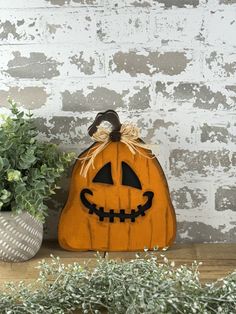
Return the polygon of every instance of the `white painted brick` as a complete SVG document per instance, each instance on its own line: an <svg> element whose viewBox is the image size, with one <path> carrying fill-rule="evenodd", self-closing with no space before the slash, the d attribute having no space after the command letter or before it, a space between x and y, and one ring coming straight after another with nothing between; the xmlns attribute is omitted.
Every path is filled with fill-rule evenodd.
<svg viewBox="0 0 236 314"><path fill-rule="evenodd" d="M152 0L122 0L116 1L106 0L102 0L104 1L103 3L104 7L115 8L122 8L126 7L139 8L148 8L152 6L153 6L154 1Z"/></svg>
<svg viewBox="0 0 236 314"><path fill-rule="evenodd" d="M51 47L31 45L20 45L16 46L10 46L6 49L5 47L0 47L0 56L1 62L0 66L1 78L6 80L7 78L12 80L21 78L22 79L50 79L59 76L63 63L60 53L56 47Z"/></svg>
<svg viewBox="0 0 236 314"><path fill-rule="evenodd" d="M210 144L212 149L225 149L230 148L232 152L236 150L236 126L234 122L235 120L235 114L225 114L223 115L215 113L213 116L212 114L210 119L208 116L203 117L199 117L199 116L195 118L195 124L197 125L196 129L196 133L199 133L198 138L199 146L207 150Z"/></svg>
<svg viewBox="0 0 236 314"><path fill-rule="evenodd" d="M182 118L181 123L175 113L169 113L167 116L160 111L158 111L158 105L157 107L152 109L152 114L148 113L142 114L140 118L140 124L143 130L143 134L145 134L145 139L150 143L159 146L163 147L169 151L174 148L183 147L187 145L189 147L194 147L196 143L195 136L192 132L192 127L194 119L194 116L190 114L182 114Z"/></svg>
<svg viewBox="0 0 236 314"><path fill-rule="evenodd" d="M73 7L94 7L92 6L96 7L103 6L104 0L67 0L68 4ZM48 0L52 2L54 0ZM66 3L66 0L65 1Z"/></svg>
<svg viewBox="0 0 236 314"><path fill-rule="evenodd" d="M192 8L192 7L196 8L200 5L205 4L207 0L180 0L182 1L176 0L153 0L153 2L156 6L167 9L185 8Z"/></svg>
<svg viewBox="0 0 236 314"><path fill-rule="evenodd" d="M1 9L0 18L0 44L28 43L35 43L43 41L43 38L45 29L44 24L42 21L42 16L39 11L35 12L30 11L6 10Z"/></svg>
<svg viewBox="0 0 236 314"><path fill-rule="evenodd" d="M177 45L175 44L181 45L185 44L188 47L201 44L200 43L203 39L202 29L203 17L203 11L199 9L200 10L190 9L169 10L154 11L153 13L155 32L155 37L160 40L160 43L168 45L170 44Z"/></svg>
<svg viewBox="0 0 236 314"><path fill-rule="evenodd" d="M204 73L204 77L208 79L209 80L216 80L214 79L220 80L225 82L226 78L230 81L235 81L236 69L236 52L235 54L233 50L227 50L215 49L212 51L206 51L205 54L204 66L203 69Z"/></svg>
<svg viewBox="0 0 236 314"><path fill-rule="evenodd" d="M27 8L25 9L32 8L50 8L55 7L62 8L73 7L100 6L103 4L103 0L19 0L12 0L8 1L4 0L0 0L0 8L7 8L5 9L14 8Z"/></svg>
<svg viewBox="0 0 236 314"><path fill-rule="evenodd" d="M129 9L119 11L115 10L105 11L105 13L96 14L97 20L97 34L100 41L104 43L145 43L149 41L152 37L150 30L150 18L149 13L145 11L137 12L132 13Z"/></svg>
<svg viewBox="0 0 236 314"><path fill-rule="evenodd" d="M206 44L211 45L217 47L236 47L236 7L234 8L229 8L224 10L210 11L205 17L205 28Z"/></svg>
<svg viewBox="0 0 236 314"><path fill-rule="evenodd" d="M130 6L140 8L138 7L143 8L148 8L152 6L153 6L153 2L155 1L152 0L124 0L125 7L126 6ZM122 2L121 0L120 2Z"/></svg>
<svg viewBox="0 0 236 314"><path fill-rule="evenodd" d="M44 7L46 3L47 7L48 6L50 5L44 0L12 0L10 1L0 0L0 8L10 9L13 8L33 8Z"/></svg>
<svg viewBox="0 0 236 314"><path fill-rule="evenodd" d="M62 100L62 107L65 112L74 112L76 113L92 111L103 111L109 108L116 110L121 110L136 111L150 108L152 106L153 96L153 87L151 82L144 81L146 82L139 81L135 82L129 81L110 81L106 79L99 79L88 82L75 81L68 80L61 84L59 90Z"/></svg>
<svg viewBox="0 0 236 314"><path fill-rule="evenodd" d="M104 3L103 3L105 7L116 8L128 7L139 8L148 8L155 7L168 9L177 8L190 8L194 7L195 8L202 4L205 4L207 0L180 0L182 1L174 0L122 0L116 1L108 0L104 0Z"/></svg>
<svg viewBox="0 0 236 314"><path fill-rule="evenodd" d="M65 10L61 11L55 10L51 11L50 9L44 16L46 24L46 38L48 42L53 43L88 43L94 41L96 36L96 26L94 14L92 11L86 10L75 10L71 11Z"/></svg>
<svg viewBox="0 0 236 314"><path fill-rule="evenodd" d="M104 76L103 55L95 51L89 49L85 51L81 51L81 46L76 47L76 45L63 47L59 45L23 45L17 46L9 46L8 49L4 48L0 48L0 56L1 60L0 69L0 78L13 80L16 79L52 79L71 76L72 77Z"/></svg>
<svg viewBox="0 0 236 314"><path fill-rule="evenodd" d="M133 78L143 78L151 77L163 79L165 80L171 78L173 80L188 80L193 76L197 79L202 80L202 72L200 60L200 52L195 50L187 49L174 49L162 48L158 49L150 48L145 49L130 49L110 50L107 52L108 64L108 74L115 79L120 77Z"/></svg>
<svg viewBox="0 0 236 314"><path fill-rule="evenodd" d="M31 80L29 81L23 80L25 81L1 82L0 87L0 96L1 112L10 113L4 108L9 108L8 97L15 100L18 106L22 109L29 109L35 111L48 110L48 105L52 96L52 91L51 84L40 82L35 82Z"/></svg>
<svg viewBox="0 0 236 314"><path fill-rule="evenodd" d="M222 82L214 82L200 83L196 81L178 82L173 82L169 81L165 82L157 81L156 84L156 94L155 104L160 110L168 112L172 111L179 112L184 112L195 111L201 118L205 113L206 111L213 112L221 111L228 112L235 112L235 106L236 88L235 84L222 84Z"/></svg>
<svg viewBox="0 0 236 314"><path fill-rule="evenodd" d="M105 57L103 51L98 49L93 51L93 47L89 48L78 45L71 45L73 46L68 46L61 52L64 62L63 71L64 75L71 77L92 77L90 76L99 77L105 77ZM84 49L85 50L81 50L81 48Z"/></svg>
<svg viewBox="0 0 236 314"><path fill-rule="evenodd" d="M236 1L234 0L218 0L217 3L217 4L231 6L231 7L236 6Z"/></svg>
<svg viewBox="0 0 236 314"><path fill-rule="evenodd" d="M174 179L173 178L174 187L171 192L171 195L174 207L176 207L179 213L184 215L184 216L188 215L190 216L197 212L201 215L206 211L213 209L211 205L209 182L201 181L199 185L199 180L194 180L186 182L186 181Z"/></svg>

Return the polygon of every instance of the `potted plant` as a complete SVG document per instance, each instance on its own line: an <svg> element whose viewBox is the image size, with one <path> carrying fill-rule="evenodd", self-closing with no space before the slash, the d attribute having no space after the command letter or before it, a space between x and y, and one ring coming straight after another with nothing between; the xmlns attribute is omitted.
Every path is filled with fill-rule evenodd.
<svg viewBox="0 0 236 314"><path fill-rule="evenodd" d="M9 100L12 116L1 116L2 122L0 126L0 232L0 260L15 262L28 260L35 255L41 246L43 235L43 223L48 212L48 208L45 204L45 200L58 188L57 183L65 170L73 158L73 153L60 152L57 146L53 144L40 142L37 137L39 133L34 126L34 122L32 114L26 114L18 110L15 101Z"/></svg>

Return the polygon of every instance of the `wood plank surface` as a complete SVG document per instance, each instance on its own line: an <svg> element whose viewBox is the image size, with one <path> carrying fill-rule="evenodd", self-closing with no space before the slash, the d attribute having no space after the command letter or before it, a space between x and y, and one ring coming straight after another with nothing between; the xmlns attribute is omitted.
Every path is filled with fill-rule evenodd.
<svg viewBox="0 0 236 314"><path fill-rule="evenodd" d="M174 246L166 251L158 252L160 261L162 261L162 254L166 256L170 261L175 261L176 266L183 264L191 265L194 260L204 263L199 267L201 282L210 282L225 276L234 270L236 270L236 244L175 244ZM42 247L36 256L27 262L19 263L12 263L0 262L0 285L7 281L21 281L19 280L31 281L38 277L38 269L35 268L40 260L50 261L50 255L59 256L63 263L67 264L75 262L82 264L89 262L89 264L92 268L96 263L96 252L70 252L61 249L56 241L48 241L43 243ZM135 258L136 252L113 252L108 254L108 258L128 260ZM140 252L141 256L145 252ZM102 257L105 253L101 253Z"/></svg>

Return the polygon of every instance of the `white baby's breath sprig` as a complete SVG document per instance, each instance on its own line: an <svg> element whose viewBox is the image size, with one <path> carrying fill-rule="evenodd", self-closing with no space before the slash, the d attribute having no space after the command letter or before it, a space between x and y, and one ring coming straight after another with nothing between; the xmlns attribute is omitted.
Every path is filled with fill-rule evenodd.
<svg viewBox="0 0 236 314"><path fill-rule="evenodd" d="M127 261L113 260L98 254L96 259L97 263L95 267L82 266L76 262L65 266L59 258L53 256L50 263L41 260L38 267L40 272L38 281L32 284L21 282L19 284L9 283L4 291L0 292L0 313L18 314L25 313L40 313L44 314L55 313L61 314L72 313L76 310L82 313L110 313L114 314L137 313L150 313L170 314L181 313L185 314L198 313L210 314L215 312L224 314L235 313L236 303L236 271L223 279L210 284L202 285L199 279L199 263L194 262L190 268L185 265L176 267L173 261L169 261L165 255L159 260L160 256L156 253L146 252L146 254L139 254L135 259Z"/></svg>

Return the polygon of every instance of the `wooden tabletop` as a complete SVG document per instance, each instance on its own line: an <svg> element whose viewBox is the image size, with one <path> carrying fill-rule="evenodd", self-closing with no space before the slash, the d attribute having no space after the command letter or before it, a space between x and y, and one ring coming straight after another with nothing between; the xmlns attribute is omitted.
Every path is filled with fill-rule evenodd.
<svg viewBox="0 0 236 314"><path fill-rule="evenodd" d="M160 254L164 254L170 261L175 261L176 265L185 264L190 265L195 260L203 263L199 269L201 274L200 277L203 282L209 282L225 276L234 270L236 270L236 244L176 244L171 248L164 252L160 252ZM96 263L96 259L95 252L70 252L61 249L56 241L48 241L43 243L42 247L36 256L32 259L26 262L20 263L10 263L0 262L0 285L7 281L18 281L20 280L31 281L38 277L38 269L35 268L40 260L45 259L46 261L50 261L50 255L58 256L61 258L62 262L66 264L76 262L83 263L89 260L92 268ZM136 252L114 252L108 254L109 258L129 260L135 257ZM163 259L160 255L160 261Z"/></svg>

